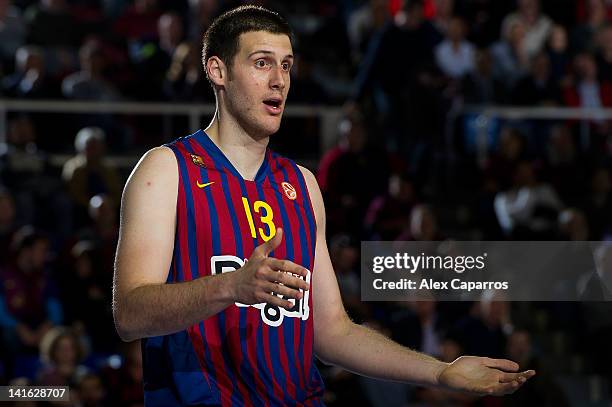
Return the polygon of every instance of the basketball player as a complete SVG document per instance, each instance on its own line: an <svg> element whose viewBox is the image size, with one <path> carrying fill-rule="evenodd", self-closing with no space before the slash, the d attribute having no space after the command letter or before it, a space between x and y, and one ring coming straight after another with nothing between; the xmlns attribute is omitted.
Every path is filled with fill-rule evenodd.
<svg viewBox="0 0 612 407"><path fill-rule="evenodd" d="M290 405L323 405L324 386L313 359L315 355L324 361L370 377L500 396L514 391L535 372L517 372L519 366L512 361L464 356L449 364L405 348L375 332L351 322L344 310L325 240L325 212L320 191L312 173L267 149L269 137L279 129L289 89L293 56L290 29L281 16L262 8L246 5L223 14L209 28L204 39L203 66L216 94L217 110L208 128L145 153L131 175L123 192L120 239L117 251L114 284L114 313L118 334L126 341L142 338L145 399L146 406L213 405Z"/></svg>

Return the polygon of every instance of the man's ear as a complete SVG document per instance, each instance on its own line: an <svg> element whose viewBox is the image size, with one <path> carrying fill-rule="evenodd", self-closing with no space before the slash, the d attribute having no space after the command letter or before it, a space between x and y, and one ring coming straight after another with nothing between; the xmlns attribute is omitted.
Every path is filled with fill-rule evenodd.
<svg viewBox="0 0 612 407"><path fill-rule="evenodd" d="M221 59L215 56L211 56L207 61L206 68L208 76L215 86L224 86L227 80L228 76L226 65L224 63Z"/></svg>

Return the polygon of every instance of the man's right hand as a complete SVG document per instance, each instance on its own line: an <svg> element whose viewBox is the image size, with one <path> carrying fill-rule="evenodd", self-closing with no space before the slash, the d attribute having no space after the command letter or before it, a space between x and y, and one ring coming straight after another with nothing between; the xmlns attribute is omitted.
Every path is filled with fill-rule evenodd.
<svg viewBox="0 0 612 407"><path fill-rule="evenodd" d="M288 260L284 260L268 257L270 252L277 248L282 240L283 231L280 227L274 237L256 248L245 265L231 274L233 280L231 286L232 296L236 302L249 305L261 303L266 303L290 309L295 305L286 298L300 299L304 294L298 290L309 290L309 285L305 280L308 273L307 269ZM284 299L276 296L280 294Z"/></svg>

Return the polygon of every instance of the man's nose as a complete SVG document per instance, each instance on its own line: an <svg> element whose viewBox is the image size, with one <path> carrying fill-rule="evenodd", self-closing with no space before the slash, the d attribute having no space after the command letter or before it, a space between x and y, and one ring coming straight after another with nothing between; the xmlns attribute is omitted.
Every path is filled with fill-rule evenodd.
<svg viewBox="0 0 612 407"><path fill-rule="evenodd" d="M274 89L278 89L283 90L285 87L285 79L284 72L282 66L278 66L280 67L274 68L272 70L270 81L270 86Z"/></svg>

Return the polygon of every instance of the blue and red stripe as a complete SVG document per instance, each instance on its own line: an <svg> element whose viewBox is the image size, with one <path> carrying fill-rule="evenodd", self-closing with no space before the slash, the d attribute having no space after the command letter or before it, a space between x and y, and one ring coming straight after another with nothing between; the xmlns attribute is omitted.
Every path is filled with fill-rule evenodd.
<svg viewBox="0 0 612 407"><path fill-rule="evenodd" d="M307 304L301 304L309 307L309 318L283 316L282 324L275 327L264 322L260 308L231 306L222 312L178 333L145 341L145 352L167 352L171 374L167 379L149 373L150 383L146 386L149 403L156 394L162 397L166 405L175 405L192 401L198 404L271 406L276 405L322 405L323 385L313 360L313 293L311 287ZM179 187L177 199L177 221L173 258L168 277L168 283L191 280L212 275L210 258L217 255L232 255L242 259L248 258L256 247L264 242L260 235L251 236L251 228L245 216L242 199L246 198L251 208L257 200L267 202L273 210L275 227L284 229L283 243L269 255L301 264L313 273L316 238L316 223L304 177L295 163L268 150L253 181L245 180L223 153L204 132L198 131L193 135L179 139L168 145L174 151L179 166ZM287 181L297 190L297 200L289 199L280 184ZM268 232L268 227L253 210L253 220L256 232L261 228ZM152 353L144 369L159 368L164 361L156 362ZM196 187L196 182L215 183L202 189ZM192 160L191 153L199 156Z"/></svg>

